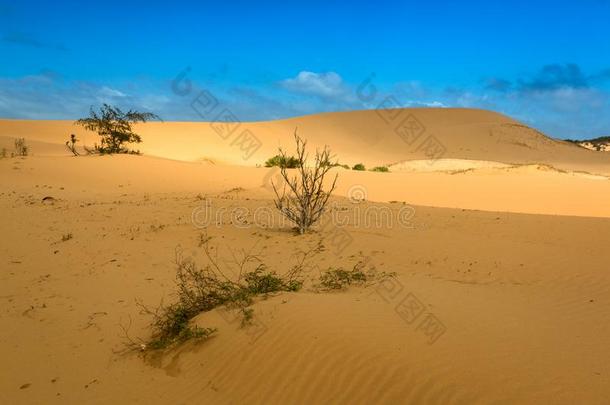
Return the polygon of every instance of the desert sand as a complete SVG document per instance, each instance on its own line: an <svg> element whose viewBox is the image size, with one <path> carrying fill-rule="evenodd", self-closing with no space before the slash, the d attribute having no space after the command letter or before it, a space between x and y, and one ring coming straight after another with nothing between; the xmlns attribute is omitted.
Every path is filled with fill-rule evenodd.
<svg viewBox="0 0 610 405"><path fill-rule="evenodd" d="M406 136L376 111L329 113L268 122L244 123L224 140L209 123L159 122L138 125L143 155L72 156L64 144L72 132L86 145L93 145L98 136L66 121L0 120L0 147L11 148L14 138L25 137L32 151L29 157L0 159L1 270L0 356L5 367L0 383L0 403L429 403L474 404L505 403L604 404L610 395L610 323L610 250L610 153L593 151L548 137L496 112L460 109L413 109L400 112L415 117L423 129L420 136ZM330 266L350 268L360 259L376 270L396 273L396 277L384 283L332 293L309 290L278 294L253 304L257 324L244 328L217 309L200 315L195 322L219 329L212 339L151 356L125 351L125 328L131 337L147 338L149 319L139 312L136 299L154 306L164 299L171 302L174 285L176 248L198 261L205 260L199 244L203 232L229 268L234 253L255 248L269 266L281 273L294 259L295 254L323 242L324 250L311 258L309 279ZM342 165L390 166L390 173L333 169L340 176L329 214L341 215L341 225L326 221L310 234L298 236L277 217L256 216L259 209L274 213L271 180L277 178L277 169L259 167L281 147L291 151L295 127L311 148L329 145ZM233 140L246 129L261 144L252 154ZM411 298L425 306L420 319L408 319L402 305ZM430 157L418 145L431 136L443 147L442 155ZM443 327L432 337L420 321L431 314Z"/></svg>

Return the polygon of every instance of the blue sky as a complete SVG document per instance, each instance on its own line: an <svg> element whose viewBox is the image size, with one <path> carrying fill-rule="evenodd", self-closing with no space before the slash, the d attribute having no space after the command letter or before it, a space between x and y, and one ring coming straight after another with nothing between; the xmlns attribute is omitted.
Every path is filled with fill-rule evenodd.
<svg viewBox="0 0 610 405"><path fill-rule="evenodd" d="M328 111L374 108L389 95L401 106L477 107L495 110L517 118L555 137L583 138L610 134L610 0L564 1L458 2L288 2L154 2L41 2L0 0L0 118L73 119L85 115L91 105L108 103L155 112L166 120L205 120L189 106L203 88L242 121L271 119ZM190 83L191 92L173 90L172 83L181 88ZM176 78L184 72L183 80L176 84Z"/></svg>

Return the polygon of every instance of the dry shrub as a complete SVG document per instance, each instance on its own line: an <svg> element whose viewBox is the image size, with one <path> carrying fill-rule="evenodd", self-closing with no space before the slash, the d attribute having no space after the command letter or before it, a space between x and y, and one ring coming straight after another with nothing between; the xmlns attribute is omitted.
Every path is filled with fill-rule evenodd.
<svg viewBox="0 0 610 405"><path fill-rule="evenodd" d="M275 203L276 208L291 221L294 222L299 233L303 234L314 224L318 221L325 210L330 196L335 188L338 175L336 175L330 187L325 190L324 183L325 177L336 163L331 162L331 151L326 145L322 151L317 150L313 167L307 167L308 156L306 149L307 141L299 137L295 131L294 136L296 144L296 165L297 175L291 177L285 164L280 167L280 172L284 182L281 193L278 189L280 187L271 182L276 196ZM287 161L293 158L280 148L279 153L280 161Z"/></svg>
<svg viewBox="0 0 610 405"><path fill-rule="evenodd" d="M28 156L29 152L29 148L26 144L26 142L25 138L19 138L15 139L14 144L15 151L12 156Z"/></svg>

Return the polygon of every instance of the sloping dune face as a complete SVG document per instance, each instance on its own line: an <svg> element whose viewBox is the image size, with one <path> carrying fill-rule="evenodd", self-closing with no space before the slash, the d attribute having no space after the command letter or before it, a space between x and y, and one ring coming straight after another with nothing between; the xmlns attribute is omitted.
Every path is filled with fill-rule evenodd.
<svg viewBox="0 0 610 405"><path fill-rule="evenodd" d="M586 150L569 143L552 139L539 132L501 114L482 110L417 108L415 109L373 110L320 114L276 121L248 123L190 122L155 122L138 125L135 130L143 136L144 142L137 146L144 154L172 159L189 161L210 160L221 163L254 166L276 154L279 146L292 150L292 135L296 129L314 148L328 145L337 152L340 163L351 165L362 162L367 166L391 165L405 161L444 158L478 160L518 164L540 163L552 165L560 169L605 172L610 161L610 155ZM95 134L73 125L72 121L34 121L0 120L0 142L9 143L9 138L24 137L33 142L45 142L37 150L38 154L65 154L64 143L74 132L83 143L91 146L98 140Z"/></svg>

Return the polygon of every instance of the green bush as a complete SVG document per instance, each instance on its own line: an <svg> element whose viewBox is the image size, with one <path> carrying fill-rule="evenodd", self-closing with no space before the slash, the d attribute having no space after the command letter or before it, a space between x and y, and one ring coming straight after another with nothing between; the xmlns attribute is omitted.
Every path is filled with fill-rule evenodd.
<svg viewBox="0 0 610 405"><path fill-rule="evenodd" d="M246 274L245 279L245 287L251 295L266 294L281 291L297 291L301 288L302 284L299 280L285 280L277 276L275 272L267 272L265 266L261 264L253 271Z"/></svg>
<svg viewBox="0 0 610 405"><path fill-rule="evenodd" d="M372 167L371 171L376 172L389 172L389 168L386 166L378 166L373 168Z"/></svg>
<svg viewBox="0 0 610 405"><path fill-rule="evenodd" d="M299 159L293 156L288 156L276 155L268 159L265 163L265 167L272 167L276 166L282 168L295 168L299 167Z"/></svg>
<svg viewBox="0 0 610 405"><path fill-rule="evenodd" d="M203 340L208 338L216 332L216 329L210 328L204 328L194 325L190 325L190 320L199 312L193 312L191 308L186 307L179 302L171 305L162 309L160 313L156 312L151 312L155 317L153 325L154 333L153 337L145 347L155 350L164 349L174 344L178 344L193 339Z"/></svg>
<svg viewBox="0 0 610 405"><path fill-rule="evenodd" d="M355 170L362 171L366 170L364 165L361 163L357 163L359 164L354 165L352 169Z"/></svg>

